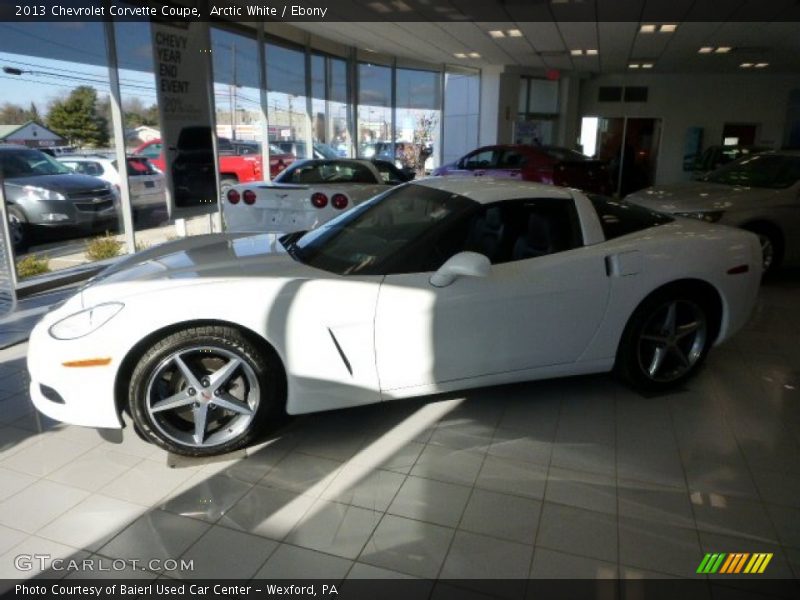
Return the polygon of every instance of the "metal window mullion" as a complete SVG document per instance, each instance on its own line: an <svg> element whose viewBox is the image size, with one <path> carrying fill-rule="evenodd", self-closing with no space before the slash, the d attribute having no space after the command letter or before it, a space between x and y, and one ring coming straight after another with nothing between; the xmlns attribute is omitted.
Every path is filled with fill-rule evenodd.
<svg viewBox="0 0 800 600"><path fill-rule="evenodd" d="M392 60L391 69L391 122L391 130L390 134L391 138L391 152L392 162L394 162L396 158L396 123L397 101L397 60L395 56Z"/></svg>
<svg viewBox="0 0 800 600"><path fill-rule="evenodd" d="M359 92L358 69L358 64L356 54L357 51L355 47L351 47L348 59L347 75L348 81L348 91L347 124L350 140L349 157L357 157L358 145L358 96Z"/></svg>
<svg viewBox="0 0 800 600"><path fill-rule="evenodd" d="M132 205L130 195L130 189L127 171L127 161L125 151L124 121L122 111L114 22L109 20L103 22L109 75L110 97L110 104L115 144L115 155L120 176L119 180L121 207L124 233L128 254L136 253Z"/></svg>
<svg viewBox="0 0 800 600"><path fill-rule="evenodd" d="M312 76L310 35L307 35L304 53L305 74L306 108L306 129L305 133L306 143L306 158L314 158L313 147L314 140L313 123L313 101L312 97L313 91L312 80Z"/></svg>
<svg viewBox="0 0 800 600"><path fill-rule="evenodd" d="M259 72L259 92L261 113L262 147L262 176L265 181L270 181L271 177L269 141L269 127L266 62L264 24L260 22L257 32L257 56Z"/></svg>

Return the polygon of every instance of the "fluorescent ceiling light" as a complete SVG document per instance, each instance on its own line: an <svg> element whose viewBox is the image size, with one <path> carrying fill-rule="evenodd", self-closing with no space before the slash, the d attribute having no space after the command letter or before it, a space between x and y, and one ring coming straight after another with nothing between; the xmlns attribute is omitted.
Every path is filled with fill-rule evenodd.
<svg viewBox="0 0 800 600"><path fill-rule="evenodd" d="M640 66L644 69L649 69L653 68L654 64L652 63L644 63Z"/></svg>
<svg viewBox="0 0 800 600"><path fill-rule="evenodd" d="M491 38L503 38L505 37L505 33L501 30L491 30L488 32Z"/></svg>
<svg viewBox="0 0 800 600"><path fill-rule="evenodd" d="M670 33L674 32L677 28L677 24L662 24L659 29L660 32L665 33Z"/></svg>
<svg viewBox="0 0 800 600"><path fill-rule="evenodd" d="M729 52L733 49L730 47L721 46L716 48L715 53L727 53Z"/></svg>
<svg viewBox="0 0 800 600"><path fill-rule="evenodd" d="M569 53L573 56L582 56L583 54L583 50L581 49L572 49Z"/></svg>
<svg viewBox="0 0 800 600"><path fill-rule="evenodd" d="M652 24L642 24L640 28L640 33L652 33L656 31L656 25Z"/></svg>
<svg viewBox="0 0 800 600"><path fill-rule="evenodd" d="M455 53L454 56L461 59L465 58L468 56L464 53Z"/></svg>
<svg viewBox="0 0 800 600"><path fill-rule="evenodd" d="M523 37L523 33L518 29L511 29L507 31L509 37Z"/></svg>
<svg viewBox="0 0 800 600"><path fill-rule="evenodd" d="M477 52L471 52L467 55L471 58L481 58L481 55Z"/></svg>
<svg viewBox="0 0 800 600"><path fill-rule="evenodd" d="M755 63L755 68L764 68L768 66L770 64L768 63L757 63L756 65Z"/></svg>
<svg viewBox="0 0 800 600"><path fill-rule="evenodd" d="M596 49L587 49L585 53L590 56L594 56L598 55L598 50Z"/></svg>
<svg viewBox="0 0 800 600"><path fill-rule="evenodd" d="M706 47L701 47L698 51L698 53L703 54L709 54L713 52L714 48L713 47L705 46Z"/></svg>
<svg viewBox="0 0 800 600"><path fill-rule="evenodd" d="M753 63L746 62L740 64L740 68L750 68L754 66Z"/></svg>
<svg viewBox="0 0 800 600"><path fill-rule="evenodd" d="M630 69L637 69L641 66L637 63L632 63L628 65Z"/></svg>

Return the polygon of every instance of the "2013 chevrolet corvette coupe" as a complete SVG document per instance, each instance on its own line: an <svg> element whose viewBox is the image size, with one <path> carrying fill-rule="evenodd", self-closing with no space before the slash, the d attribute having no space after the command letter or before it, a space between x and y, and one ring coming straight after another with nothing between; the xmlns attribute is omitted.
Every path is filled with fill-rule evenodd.
<svg viewBox="0 0 800 600"><path fill-rule="evenodd" d="M696 371L712 345L724 341L745 323L755 302L761 274L760 242L753 233L663 214L553 186L497 179L431 178L393 188L309 232L275 235L220 234L179 240L135 254L109 268L63 305L46 315L31 334L28 359L33 401L40 411L60 421L102 428L121 428L127 412L142 435L167 450L188 455L219 454L251 443L278 410L298 414L466 388L614 369L636 388L659 389L681 383Z"/></svg>

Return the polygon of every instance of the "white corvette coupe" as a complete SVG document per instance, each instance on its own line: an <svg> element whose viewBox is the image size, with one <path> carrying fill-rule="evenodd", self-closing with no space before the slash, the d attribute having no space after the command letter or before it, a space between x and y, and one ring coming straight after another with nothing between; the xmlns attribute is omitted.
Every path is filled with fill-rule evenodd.
<svg viewBox="0 0 800 600"><path fill-rule="evenodd" d="M227 191L223 204L223 213L227 230L234 232L257 232L282 233L312 229L334 218L346 210L394 186L409 181L409 175L385 160L335 159L315 159L296 162L283 171L270 183L256 182L235 186Z"/></svg>
<svg viewBox="0 0 800 600"><path fill-rule="evenodd" d="M353 406L458 389L575 374L615 371L637 388L660 389L683 382L699 367L711 346L730 337L750 317L762 275L759 240L752 233L690 219L677 218L551 186L491 179L433 178L396 187L308 233L273 235L216 234L179 240L132 255L106 270L70 300L44 317L31 334L28 359L32 399L39 410L60 421L102 428L121 428L128 412L140 433L163 448L186 455L209 455L229 451L252 442L277 410L295 414Z"/></svg>

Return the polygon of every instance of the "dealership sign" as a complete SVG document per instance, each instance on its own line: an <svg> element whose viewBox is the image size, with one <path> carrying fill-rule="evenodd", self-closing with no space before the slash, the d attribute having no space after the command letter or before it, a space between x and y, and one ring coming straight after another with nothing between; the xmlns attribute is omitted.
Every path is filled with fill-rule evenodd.
<svg viewBox="0 0 800 600"><path fill-rule="evenodd" d="M160 122L168 186L170 193L170 214L181 216L216 209L218 185L215 152L212 137L214 113L211 106L210 91L212 87L209 64L211 44L208 23L200 22L166 23L154 21L151 25Z"/></svg>

